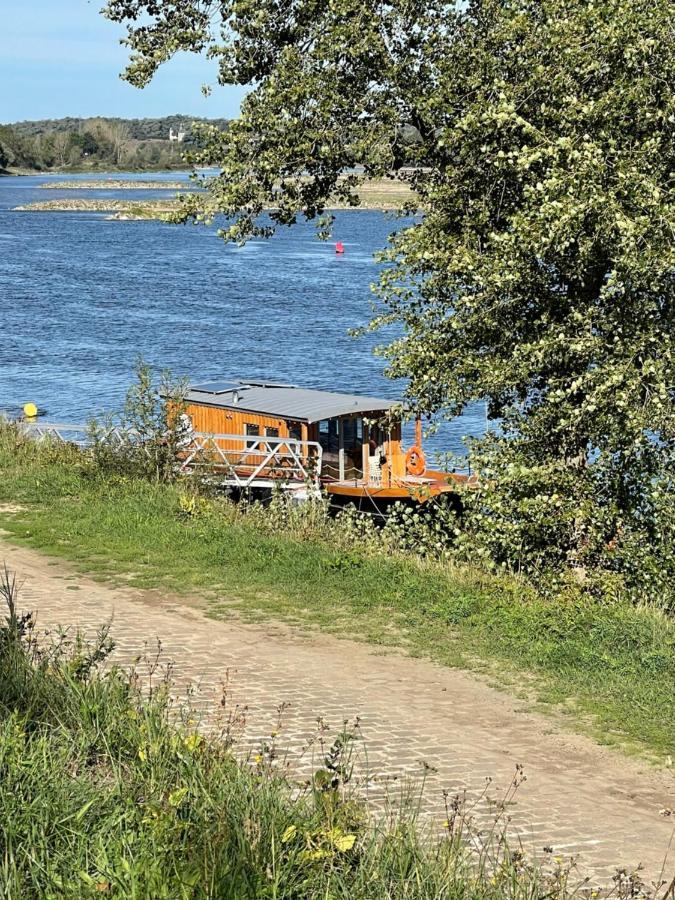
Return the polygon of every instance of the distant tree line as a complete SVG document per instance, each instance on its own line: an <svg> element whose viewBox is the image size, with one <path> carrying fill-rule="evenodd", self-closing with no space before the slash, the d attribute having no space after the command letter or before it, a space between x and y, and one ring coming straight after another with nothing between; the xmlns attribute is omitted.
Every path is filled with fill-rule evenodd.
<svg viewBox="0 0 675 900"><path fill-rule="evenodd" d="M183 165L181 150L194 145L195 139L190 128L193 121L206 122L224 130L229 122L224 119L207 120L177 115L162 118L144 119L96 118L82 119L71 117L53 120L27 121L0 126L0 170L12 167L36 170L114 167L136 169L177 167ZM186 132L182 143L168 141L171 129Z"/></svg>

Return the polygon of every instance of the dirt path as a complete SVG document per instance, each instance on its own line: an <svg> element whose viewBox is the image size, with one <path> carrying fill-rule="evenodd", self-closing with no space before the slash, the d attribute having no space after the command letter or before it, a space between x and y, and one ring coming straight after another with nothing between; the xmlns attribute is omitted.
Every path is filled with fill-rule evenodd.
<svg viewBox="0 0 675 900"><path fill-rule="evenodd" d="M605 749L583 737L565 733L555 721L526 711L523 704L465 673L397 655L381 655L368 646L274 626L211 621L185 603L151 592L114 588L77 575L66 563L50 560L30 550L13 547L0 539L0 557L22 582L21 608L37 610L39 626L64 625L94 629L112 615L118 660L130 661L159 637L166 655L174 661L177 685L201 682L203 703L215 705L229 669L231 702L246 706L245 742L257 742L275 729L278 705L287 703L279 743L296 753L316 731L317 716L323 717L333 731L359 715L367 752L370 789L376 797L404 777L418 778L426 770L425 809L445 819L443 790L481 795L489 778L488 797L501 798L511 782L517 762L523 765L527 777L509 810L513 833L519 836L526 851L541 857L543 846L552 846L554 856L577 857L581 874L592 876L594 882L608 884L620 865L631 869L641 863L646 882L660 877L675 822L675 776ZM663 874L670 880L675 873L675 840ZM478 803L476 817L489 820L488 803Z"/></svg>

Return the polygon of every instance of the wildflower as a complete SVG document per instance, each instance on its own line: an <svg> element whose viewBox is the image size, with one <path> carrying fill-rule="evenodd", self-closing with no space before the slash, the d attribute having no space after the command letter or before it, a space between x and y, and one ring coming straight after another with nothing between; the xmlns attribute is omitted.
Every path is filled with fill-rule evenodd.
<svg viewBox="0 0 675 900"><path fill-rule="evenodd" d="M192 733L184 738L183 742L186 748L191 752L193 752L202 747L204 740L202 736L196 733Z"/></svg>

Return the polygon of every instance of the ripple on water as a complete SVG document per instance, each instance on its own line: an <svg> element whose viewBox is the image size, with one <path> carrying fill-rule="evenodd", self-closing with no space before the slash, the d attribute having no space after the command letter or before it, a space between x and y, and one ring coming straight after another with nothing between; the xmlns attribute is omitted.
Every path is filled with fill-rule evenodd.
<svg viewBox="0 0 675 900"><path fill-rule="evenodd" d="M255 240L240 248L213 239L218 228L174 227L158 221L114 222L105 213L12 213L11 207L44 198L43 177L0 179L0 285L0 406L18 406L31 398L55 418L77 420L120 406L138 355L159 367L197 378L231 376L272 379L327 389L357 391L396 399L404 387L383 377L383 361L372 356L372 347L395 335L394 331L353 340L346 330L367 322L371 314L371 285L379 271L372 254L385 246L388 233L403 224L375 211L337 211L333 232L347 247L344 257L335 255L334 242L318 242L312 223L282 229L271 241ZM478 404L452 423L442 425L427 445L430 451L463 452L462 436L483 433L485 422L484 406ZM138 194L115 189L114 195L131 199ZM106 196L83 190L77 196Z"/></svg>

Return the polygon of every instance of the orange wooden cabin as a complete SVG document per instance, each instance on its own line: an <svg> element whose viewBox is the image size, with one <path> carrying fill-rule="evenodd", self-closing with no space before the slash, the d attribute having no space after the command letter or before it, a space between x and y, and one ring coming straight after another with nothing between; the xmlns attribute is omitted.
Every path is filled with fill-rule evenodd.
<svg viewBox="0 0 675 900"><path fill-rule="evenodd" d="M185 469L206 466L220 475L224 482L235 488L263 488L276 486L300 492L311 483L326 490L333 499L360 504L363 499L389 502L412 499L421 502L440 494L456 491L458 486L470 480L468 476L427 469L421 445L421 423L417 421L415 446L405 450L402 443L400 408L395 402L371 397L306 389L289 385L247 381L227 381L190 385L185 397L186 436L181 454Z"/></svg>

